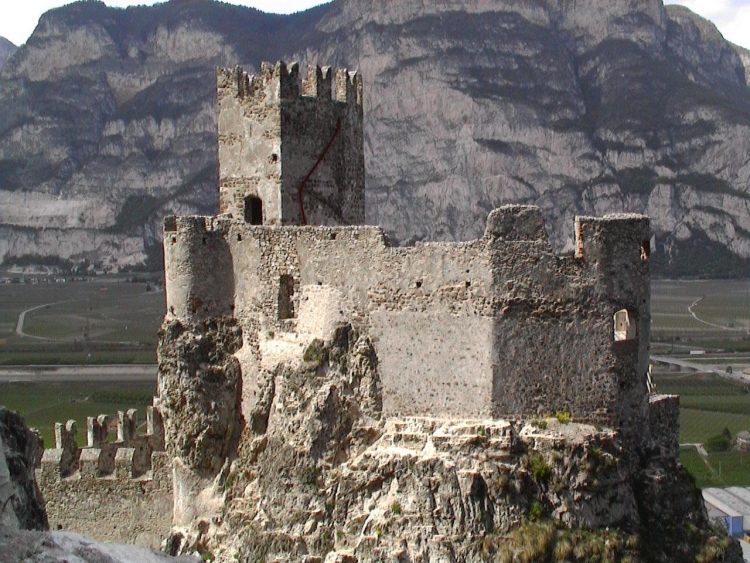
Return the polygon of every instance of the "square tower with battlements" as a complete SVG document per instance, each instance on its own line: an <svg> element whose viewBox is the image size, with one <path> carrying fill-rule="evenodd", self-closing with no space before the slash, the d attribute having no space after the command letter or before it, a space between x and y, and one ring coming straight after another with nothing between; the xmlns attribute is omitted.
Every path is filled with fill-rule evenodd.
<svg viewBox="0 0 750 563"><path fill-rule="evenodd" d="M303 225L338 226L364 224L364 174L362 81L359 74L345 70L309 66L307 77L300 84L298 65L263 63L259 76L250 76L242 68L220 69L217 74L220 212L254 225L285 226Z"/></svg>

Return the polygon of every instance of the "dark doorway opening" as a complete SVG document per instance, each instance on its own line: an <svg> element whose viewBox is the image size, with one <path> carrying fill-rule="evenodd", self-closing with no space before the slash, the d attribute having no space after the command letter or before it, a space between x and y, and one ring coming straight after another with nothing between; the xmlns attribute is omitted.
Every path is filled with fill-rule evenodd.
<svg viewBox="0 0 750 563"><path fill-rule="evenodd" d="M263 225L263 205L262 200L258 197L253 195L249 195L245 197L244 206L244 216L245 222L254 225Z"/></svg>

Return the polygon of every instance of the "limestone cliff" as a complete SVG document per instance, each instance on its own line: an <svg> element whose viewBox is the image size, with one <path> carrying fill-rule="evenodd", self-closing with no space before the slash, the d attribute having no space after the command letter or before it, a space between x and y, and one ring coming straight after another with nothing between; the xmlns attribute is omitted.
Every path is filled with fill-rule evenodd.
<svg viewBox="0 0 750 563"><path fill-rule="evenodd" d="M488 210L506 202L541 205L558 249L572 247L571 216L628 210L650 214L656 232L656 272L732 274L746 273L750 250L748 202L750 129L750 53L725 41L714 26L679 6L664 7L660 0L575 1L453 0L448 2L340 0L294 16L273 16L216 2L173 2L118 11L96 2L78 3L46 13L34 35L4 67L0 84L0 258L6 260L25 255L53 256L57 259L133 265L158 257L159 222L162 215L216 211L216 162L215 147L214 66L242 64L253 69L261 60L292 59L361 69L366 91L367 222L382 224L395 240L468 239L479 235Z"/></svg>
<svg viewBox="0 0 750 563"><path fill-rule="evenodd" d="M722 260L730 254L748 258L746 199L750 168L748 158L750 97L740 52L725 42L713 25L679 6L663 7L660 1L559 2L415 2L383 3L362 1L338 2L297 56L358 66L367 78L368 220L387 226L399 239L456 238L477 235L488 210L506 202L535 203L542 208L558 248L571 248L572 232L566 229L575 214L628 210L649 214L657 236L657 272L679 254L693 270L699 257L715 250ZM704 263L704 270L716 269L716 259Z"/></svg>

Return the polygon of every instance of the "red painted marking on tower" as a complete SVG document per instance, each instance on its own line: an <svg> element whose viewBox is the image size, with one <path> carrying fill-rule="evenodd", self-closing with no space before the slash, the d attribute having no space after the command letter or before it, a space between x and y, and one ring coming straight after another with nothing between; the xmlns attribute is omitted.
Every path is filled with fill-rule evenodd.
<svg viewBox="0 0 750 563"><path fill-rule="evenodd" d="M341 117L337 121L336 127L332 137L322 153L311 170L307 175L300 185L298 191L298 201L301 214L301 223L303 227L307 225L306 215L304 210L303 193L306 185L324 159L331 148L341 129Z"/></svg>

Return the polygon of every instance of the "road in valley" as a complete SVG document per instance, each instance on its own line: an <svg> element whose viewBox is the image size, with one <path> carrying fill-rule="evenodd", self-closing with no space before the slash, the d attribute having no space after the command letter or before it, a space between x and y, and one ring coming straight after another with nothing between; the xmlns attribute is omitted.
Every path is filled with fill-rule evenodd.
<svg viewBox="0 0 750 563"><path fill-rule="evenodd" d="M704 373L712 373L720 376L724 378L733 380L737 382L745 384L750 383L750 380L742 374L726 373L726 367L718 367L714 365L704 364L676 358L672 357L664 356L651 355L650 359L652 363L677 366L682 369L684 368L693 372Z"/></svg>
<svg viewBox="0 0 750 563"><path fill-rule="evenodd" d="M11 382L76 382L147 381L157 381L157 366L153 364L144 364L142 365L103 365L71 366L0 366L0 382L4 383Z"/></svg>

